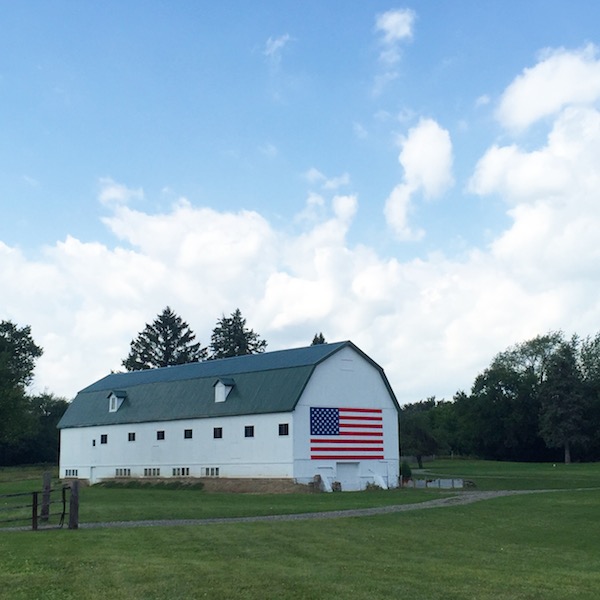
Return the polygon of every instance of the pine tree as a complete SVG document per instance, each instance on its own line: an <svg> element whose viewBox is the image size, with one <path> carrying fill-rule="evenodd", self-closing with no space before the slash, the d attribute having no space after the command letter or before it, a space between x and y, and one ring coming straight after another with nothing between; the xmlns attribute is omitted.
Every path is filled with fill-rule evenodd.
<svg viewBox="0 0 600 600"><path fill-rule="evenodd" d="M212 333L211 340L211 358L215 359L246 355L264 352L268 342L263 340L252 330L246 328L246 320L243 318L240 310L236 309L229 317L222 316L218 321Z"/></svg>
<svg viewBox="0 0 600 600"><path fill-rule="evenodd" d="M194 343L195 335L187 324L167 306L152 324L147 324L142 332L132 341L128 357L121 362L128 371L142 370L201 361L207 356L207 349L201 347L201 343Z"/></svg>
<svg viewBox="0 0 600 600"><path fill-rule="evenodd" d="M327 343L321 331L319 333L315 335L312 341L311 345L317 345L323 344Z"/></svg>

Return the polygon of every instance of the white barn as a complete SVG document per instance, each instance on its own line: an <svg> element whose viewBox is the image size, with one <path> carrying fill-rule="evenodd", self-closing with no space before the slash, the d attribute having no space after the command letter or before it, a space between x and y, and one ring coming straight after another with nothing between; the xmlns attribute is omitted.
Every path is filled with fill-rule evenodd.
<svg viewBox="0 0 600 600"><path fill-rule="evenodd" d="M386 487L397 487L399 471L398 403L382 368L350 342L342 342L148 370L111 374L79 392L60 421L60 477L85 479L91 483L118 477L177 477L284 478L307 484L319 474L326 488L339 481L343 490L364 489L369 482Z"/></svg>

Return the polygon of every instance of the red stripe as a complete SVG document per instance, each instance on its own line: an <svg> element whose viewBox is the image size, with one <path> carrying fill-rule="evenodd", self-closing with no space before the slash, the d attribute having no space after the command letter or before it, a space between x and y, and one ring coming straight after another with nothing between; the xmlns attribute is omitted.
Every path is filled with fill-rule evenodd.
<svg viewBox="0 0 600 600"><path fill-rule="evenodd" d="M383 432L357 432L350 431L346 432L340 432L339 436L360 436L379 437L383 437Z"/></svg>
<svg viewBox="0 0 600 600"><path fill-rule="evenodd" d="M311 455L311 459L316 460L321 460L344 459L357 460L364 459L371 460L384 459L383 455L368 456L362 455Z"/></svg>
<svg viewBox="0 0 600 600"><path fill-rule="evenodd" d="M374 452L383 452L383 447L379 446L371 448L359 447L351 446L353 447L337 447L330 449L328 447L316 446L311 446L311 452L326 452L331 451L342 452L351 451Z"/></svg>
<svg viewBox="0 0 600 600"><path fill-rule="evenodd" d="M370 413L382 414L382 409L377 409L355 408L338 408L339 412L351 412Z"/></svg>
<svg viewBox="0 0 600 600"><path fill-rule="evenodd" d="M337 439L317 438L311 438L310 441L311 444L345 444L349 443L360 444L381 444L382 440L377 439L373 440L347 439L343 439L335 438Z"/></svg>
<svg viewBox="0 0 600 600"><path fill-rule="evenodd" d="M358 424L350 423L340 423L339 428L349 428L372 429L382 429L382 425L357 423Z"/></svg>
<svg viewBox="0 0 600 600"><path fill-rule="evenodd" d="M340 415L340 420L349 421L349 420L356 421L377 421L381 422L382 421L382 417L359 416Z"/></svg>

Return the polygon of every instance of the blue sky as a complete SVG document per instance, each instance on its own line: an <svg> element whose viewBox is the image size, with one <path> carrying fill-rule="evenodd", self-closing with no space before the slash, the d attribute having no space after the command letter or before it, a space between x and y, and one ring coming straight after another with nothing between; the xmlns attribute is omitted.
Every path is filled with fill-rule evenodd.
<svg viewBox="0 0 600 600"><path fill-rule="evenodd" d="M130 339L168 303L189 323L205 345L218 316L238 307L273 349L308 344L317 330L331 341L351 339L384 366L402 403L469 388L476 374L504 347L553 328L586 335L598 332L596 225L600 223L595 184L599 165L600 7L592 1L343 2L57 2L1 0L0 76L0 318L32 326L34 338L46 351L39 363L35 387L68 396L116 367L127 354Z"/></svg>

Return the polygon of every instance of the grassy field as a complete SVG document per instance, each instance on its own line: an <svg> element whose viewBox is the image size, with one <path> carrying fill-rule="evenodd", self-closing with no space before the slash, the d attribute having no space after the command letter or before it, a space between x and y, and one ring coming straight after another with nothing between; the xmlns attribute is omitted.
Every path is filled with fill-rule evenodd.
<svg viewBox="0 0 600 600"><path fill-rule="evenodd" d="M600 486L600 463L576 463L568 465L561 463L521 463L499 462L454 459L456 460L438 460L424 464L424 473L416 473L417 477L460 477L473 481L476 485L476 489L485 490L514 489L556 489L563 488L570 489Z"/></svg>
<svg viewBox="0 0 600 600"><path fill-rule="evenodd" d="M479 484L484 481L498 490L500 480L511 483L507 487L564 488L555 492L500 498L468 505L366 517L321 521L221 524L200 526L0 533L0 598L21 599L117 598L306 599L466 599L597 599L600 579L600 491L575 491L572 487L600 487L600 465L575 465L572 473L561 467L457 461L456 470L444 462L426 464L428 470L446 476L464 474ZM123 510L124 492L133 492L149 512L171 512L178 496L184 512L203 504L204 514L265 514L271 512L321 510L437 498L436 491L404 491L354 494L296 495L290 498L252 495L207 494L190 490L120 490L89 488L82 500L82 521L85 502L91 517ZM0 470L0 494L7 483Z"/></svg>

